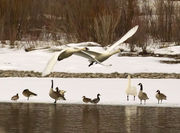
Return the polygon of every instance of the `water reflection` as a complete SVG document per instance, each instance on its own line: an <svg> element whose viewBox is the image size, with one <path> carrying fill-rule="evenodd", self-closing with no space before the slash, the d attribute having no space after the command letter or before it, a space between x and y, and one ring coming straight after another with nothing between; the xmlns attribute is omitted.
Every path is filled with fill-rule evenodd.
<svg viewBox="0 0 180 133"><path fill-rule="evenodd" d="M160 133L169 132L174 132L172 133L180 132L180 108L166 108L148 107L126 106L120 106L84 105L68 105L56 104L58 105L50 104L44 104L12 103L0 103L0 133L37 133L41 132L46 133L104 133L117 133L124 132L122 133L141 132L151 133L154 132Z"/></svg>

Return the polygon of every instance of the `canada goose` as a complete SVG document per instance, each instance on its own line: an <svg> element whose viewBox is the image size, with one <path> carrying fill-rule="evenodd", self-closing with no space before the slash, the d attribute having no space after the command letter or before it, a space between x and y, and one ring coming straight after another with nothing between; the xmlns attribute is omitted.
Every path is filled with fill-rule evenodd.
<svg viewBox="0 0 180 133"><path fill-rule="evenodd" d="M18 92L16 95L12 96L11 100L16 101L20 98L19 97Z"/></svg>
<svg viewBox="0 0 180 133"><path fill-rule="evenodd" d="M125 41L130 37L134 35L138 28L138 25L137 25L130 30L119 40L111 46L107 48L107 49L102 52L98 52L89 50L90 49L82 51L81 51L75 54L78 55L79 55L89 59L90 62L89 67L95 63L97 63L102 64L100 63L106 60L113 55L117 53L121 52L121 49L116 49L115 51L115 49L117 46Z"/></svg>
<svg viewBox="0 0 180 133"><path fill-rule="evenodd" d="M160 99L162 104L162 100L166 100L166 95L165 95L162 93L160 93L160 90L155 91L157 92L156 97L158 101L158 105L159 104Z"/></svg>
<svg viewBox="0 0 180 133"><path fill-rule="evenodd" d="M49 93L49 95L51 98L55 100L54 103L56 103L56 101L61 99L64 100L66 100L64 96L59 93L59 91L58 87L56 87L56 91L53 90L53 80L50 81L52 82L51 87ZM58 91L57 92L57 90L58 90Z"/></svg>
<svg viewBox="0 0 180 133"><path fill-rule="evenodd" d="M86 103L91 102L91 99L84 96L81 98L83 98L83 102Z"/></svg>
<svg viewBox="0 0 180 133"><path fill-rule="evenodd" d="M142 83L137 84L140 85L140 90L138 96L138 97L140 100L140 104L142 104L142 100L144 100L144 104L145 104L147 99L149 99L146 93L144 92L143 91L143 87Z"/></svg>
<svg viewBox="0 0 180 133"><path fill-rule="evenodd" d="M128 102L129 100L129 95L130 95L134 96L134 100L135 100L135 96L137 96L137 88L133 86L131 86L131 78L129 74L128 76L128 85L126 89L127 99Z"/></svg>
<svg viewBox="0 0 180 133"><path fill-rule="evenodd" d="M64 90L59 90L58 86L57 88L56 86L56 92L57 92L64 96L64 94L67 92Z"/></svg>
<svg viewBox="0 0 180 133"><path fill-rule="evenodd" d="M75 53L79 52L83 50L88 50L88 48L84 47L82 48L78 47L80 48L76 47L68 47L64 48L65 49L58 51L60 52L55 52L55 53L48 62L43 72L42 71L42 76L46 76L46 75L50 74L50 73L52 70L57 61L60 61L64 59L69 57Z"/></svg>
<svg viewBox="0 0 180 133"><path fill-rule="evenodd" d="M29 100L29 97L32 96L36 96L38 95L32 92L28 90L30 89L25 89L22 93L26 98L27 96L27 100Z"/></svg>
<svg viewBox="0 0 180 133"><path fill-rule="evenodd" d="M100 96L99 98L100 94L97 94L97 98L96 98L92 100L91 99L91 103L97 104L100 100Z"/></svg>

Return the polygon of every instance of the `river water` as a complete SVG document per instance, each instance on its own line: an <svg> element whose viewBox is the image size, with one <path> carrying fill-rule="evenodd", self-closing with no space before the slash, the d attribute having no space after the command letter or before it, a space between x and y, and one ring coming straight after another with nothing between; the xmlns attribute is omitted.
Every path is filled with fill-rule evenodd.
<svg viewBox="0 0 180 133"><path fill-rule="evenodd" d="M97 105L84 105L59 104L55 105L55 104L26 103L0 103L0 133L62 133L180 133L180 108L158 107L129 106L119 106Z"/></svg>

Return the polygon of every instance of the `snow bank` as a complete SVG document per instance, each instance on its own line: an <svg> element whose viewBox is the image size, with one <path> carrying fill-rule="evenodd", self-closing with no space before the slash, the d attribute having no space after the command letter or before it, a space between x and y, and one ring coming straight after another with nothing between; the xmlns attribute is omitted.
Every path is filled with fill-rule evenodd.
<svg viewBox="0 0 180 133"><path fill-rule="evenodd" d="M77 104L84 104L82 101L82 96L86 96L94 99L99 92L101 95L100 97L101 99L99 104L118 105L140 105L138 98L133 102L133 97L130 96L130 101L126 101L126 95L125 90L128 83L128 79L77 79L69 78L65 79L59 78L54 78L54 87L58 86L59 88L67 91L65 95L67 101L58 101L58 103ZM51 78L0 78L1 87L0 88L1 91L0 96L0 102L15 102L10 100L13 95L19 93L20 98L17 102L24 102L47 103L51 103L55 102L48 95L51 84ZM137 88L139 92L139 87L137 84L141 82L143 84L144 90L147 94L150 99L148 100L146 105L141 105L142 106L158 106L162 107L166 106L171 107L180 107L180 102L179 98L180 92L178 85L180 81L180 79L131 79L131 84ZM157 99L155 98L156 90L159 89L163 93L167 95L167 100L161 104L157 104ZM30 97L29 101L26 100L28 99L21 94L24 89L28 89L38 94L38 97Z"/></svg>

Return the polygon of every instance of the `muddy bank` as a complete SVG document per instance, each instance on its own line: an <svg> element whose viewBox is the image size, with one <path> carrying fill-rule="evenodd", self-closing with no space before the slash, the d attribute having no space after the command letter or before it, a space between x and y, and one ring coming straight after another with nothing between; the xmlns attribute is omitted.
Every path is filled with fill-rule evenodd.
<svg viewBox="0 0 180 133"><path fill-rule="evenodd" d="M116 73L118 72L112 73L107 73L109 74L103 73L72 73L58 72L54 72L49 75L45 77L51 77L68 78L127 78L128 73ZM42 77L40 72L28 71L24 71L6 70L0 70L0 77ZM132 78L150 78L154 79L167 78L173 78L180 79L180 74L174 73L135 73L131 74Z"/></svg>

